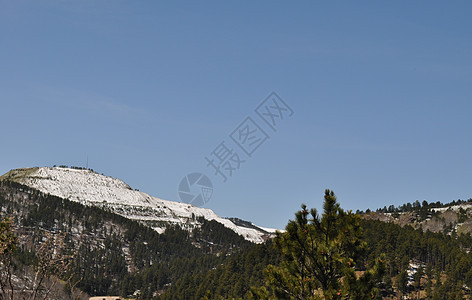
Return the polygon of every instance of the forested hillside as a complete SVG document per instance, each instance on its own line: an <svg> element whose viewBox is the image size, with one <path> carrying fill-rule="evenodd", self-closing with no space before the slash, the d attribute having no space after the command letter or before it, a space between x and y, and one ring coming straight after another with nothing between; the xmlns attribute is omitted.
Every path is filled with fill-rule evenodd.
<svg viewBox="0 0 472 300"><path fill-rule="evenodd" d="M360 233L359 240L363 245L363 250L357 258L355 269L359 276L376 265L381 257L384 269L373 289L377 292L371 298L396 299L407 295L415 299L460 299L469 298L472 284L472 254L469 253L472 242L470 234L458 234L453 236L441 232L435 233L414 228L410 225L402 226L397 224L368 219L358 218ZM271 242L261 245L253 246L232 257L222 265L197 276L188 276L180 280L163 296L167 299L178 299L191 295L198 299L205 297L209 299L245 298L295 298L290 296L279 294L275 297L273 283L268 275L270 269L269 265L283 266L282 248ZM366 299L361 296L356 296L351 293L344 299ZM262 295L256 291L265 286L266 293ZM297 212L296 221L306 209ZM325 255L315 249L315 255ZM341 293L332 298L342 297ZM285 269L290 273L290 268Z"/></svg>
<svg viewBox="0 0 472 300"><path fill-rule="evenodd" d="M459 199L445 204L439 202L428 203L427 201L407 203L397 207L392 206L382 208L375 211L357 212L366 219L381 220L381 221L394 223L402 226L409 225L417 229L425 231L440 232L454 236L462 234L472 233L472 199L464 200Z"/></svg>
<svg viewBox="0 0 472 300"><path fill-rule="evenodd" d="M134 295L147 300L186 275L198 274L222 264L230 254L250 246L251 243L216 221L199 220L202 224L201 228L191 234L177 227L169 227L162 235L139 223L95 207L90 207L53 196L47 195L14 182L2 181L0 185L0 197L1 217L11 219L14 234L18 237L17 250L14 254L14 263L19 266L30 265L39 268L39 251L46 240L52 236L54 244L51 248L51 252L57 251L54 247L60 247L65 256L72 257L68 267L58 279L69 279L69 284L64 287L67 291L72 285L89 295L119 294L123 296ZM16 285L22 288L30 278L25 278Z"/></svg>
<svg viewBox="0 0 472 300"><path fill-rule="evenodd" d="M263 244L253 244L216 221L198 220L202 226L192 233L170 225L162 235L137 222L96 207L91 207L46 194L14 182L4 181L0 183L1 218L12 220L0 223L2 240L1 268L2 298L7 295L9 287L15 295L29 293L34 289L35 275L40 274L45 279L36 286L38 295L49 299L82 298L89 296L113 294L138 299L274 299L311 298L356 299L374 298L395 299L406 296L422 299L461 299L469 297L472 284L472 239L469 233L461 231L433 232L414 222L408 224L380 221L380 213L389 216L388 212L354 214L343 210L332 192L327 191L323 213L303 207L287 225L286 231ZM389 214L394 219L409 214L415 214L416 220L442 218L441 214L453 211L464 225L469 221L469 211L444 207L420 207L419 210L395 211Z"/></svg>

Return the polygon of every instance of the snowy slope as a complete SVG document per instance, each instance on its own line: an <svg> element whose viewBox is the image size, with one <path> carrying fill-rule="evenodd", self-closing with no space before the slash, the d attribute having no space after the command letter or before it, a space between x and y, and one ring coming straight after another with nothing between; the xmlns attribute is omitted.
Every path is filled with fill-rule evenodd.
<svg viewBox="0 0 472 300"><path fill-rule="evenodd" d="M187 230L192 230L199 225L197 218L202 216L207 220L214 220L233 230L248 240L257 243L263 242L267 237L264 233L255 229L235 225L232 221L220 217L210 209L202 208L188 204L159 199L148 194L133 189L124 182L118 179L102 175L89 170L81 170L58 167L44 167L38 168L13 170L1 177L9 178L46 193L81 203L85 205L91 205L106 208L118 214L128 218L140 221L159 232L164 232L167 223L176 224Z"/></svg>

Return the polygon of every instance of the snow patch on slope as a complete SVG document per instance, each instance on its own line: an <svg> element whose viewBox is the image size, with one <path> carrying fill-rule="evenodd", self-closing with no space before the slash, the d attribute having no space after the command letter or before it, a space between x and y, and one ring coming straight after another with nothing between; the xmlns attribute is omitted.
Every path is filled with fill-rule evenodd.
<svg viewBox="0 0 472 300"><path fill-rule="evenodd" d="M123 181L112 177L101 175L92 171L53 167L42 167L22 178L19 182L46 193L81 203L85 205L92 205L107 208L116 213L128 218L141 221L149 225L158 232L164 232L166 223L177 224L188 231L198 226L197 218L202 217L209 221L214 220L233 230L248 240L257 243L262 243L264 234L255 229L238 226L229 220L219 216L210 209L197 207L189 204L165 200L153 197L146 193L134 190Z"/></svg>
<svg viewBox="0 0 472 300"><path fill-rule="evenodd" d="M451 210L455 212L462 208L462 209L466 210L467 209L472 208L472 204L465 203L467 204L461 204L457 205L449 206L438 208L431 208L432 211L439 212L444 212L448 210Z"/></svg>

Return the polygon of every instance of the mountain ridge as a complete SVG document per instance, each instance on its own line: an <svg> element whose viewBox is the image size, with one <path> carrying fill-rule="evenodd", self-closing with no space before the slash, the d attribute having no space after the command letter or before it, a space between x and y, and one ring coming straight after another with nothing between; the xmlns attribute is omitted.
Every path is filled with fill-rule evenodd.
<svg viewBox="0 0 472 300"><path fill-rule="evenodd" d="M198 207L189 204L160 199L143 192L133 189L122 180L112 177L103 175L88 169L78 168L68 168L62 167L41 167L14 169L1 176L0 180L5 180L17 182L45 193L76 202L89 206L96 206L133 220L139 221L145 225L150 227L159 233L164 232L168 225L177 225L186 230L191 231L200 226L198 218L202 217L209 221L214 220L242 236L247 240L256 243L261 243L271 237L274 232L268 232L266 228L262 229L257 226L244 226L236 224L229 219L221 217L210 209Z"/></svg>
<svg viewBox="0 0 472 300"><path fill-rule="evenodd" d="M418 200L414 204L408 203L398 207L392 205L388 208L378 209L375 211L358 212L364 219L377 220L388 223L393 223L402 226L409 226L424 231L441 232L447 235L468 234L472 234L472 199L464 200L459 200L448 203L440 203L442 202L429 203L424 200L421 204Z"/></svg>

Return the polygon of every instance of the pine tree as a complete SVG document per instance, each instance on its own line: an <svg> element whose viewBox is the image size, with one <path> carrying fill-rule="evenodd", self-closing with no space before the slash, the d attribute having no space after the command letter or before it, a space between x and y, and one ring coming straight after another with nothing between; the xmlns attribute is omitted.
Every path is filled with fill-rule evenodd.
<svg viewBox="0 0 472 300"><path fill-rule="evenodd" d="M359 225L359 217L351 212L345 212L337 202L336 197L332 191L325 190L323 213L321 218L315 209L307 210L306 205L302 204L302 210L296 213L296 219L289 222L284 233L278 232L274 242L283 255L283 263L279 266L270 266L265 270L269 284L277 298L300 299L315 299L319 298L332 299L350 298L355 299L363 299L367 294L369 298L380 297L376 284L385 269L382 259L378 261L374 268L366 271L363 276L358 278L355 272L355 268L359 255L365 246L361 241L361 229ZM266 289L262 290L266 293Z"/></svg>
<svg viewBox="0 0 472 300"><path fill-rule="evenodd" d="M406 269L402 270L396 279L396 283L397 289L403 293L407 293L408 289L408 285L407 287L408 281L408 275Z"/></svg>

